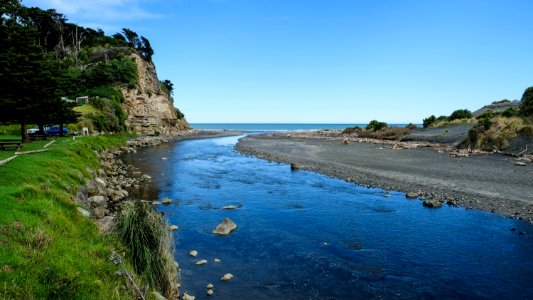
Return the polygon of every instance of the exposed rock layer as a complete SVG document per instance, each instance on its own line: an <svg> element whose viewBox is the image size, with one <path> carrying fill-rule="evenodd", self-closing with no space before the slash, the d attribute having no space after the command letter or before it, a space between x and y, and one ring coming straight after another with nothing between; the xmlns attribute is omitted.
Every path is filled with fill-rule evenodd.
<svg viewBox="0 0 533 300"><path fill-rule="evenodd" d="M148 135L171 134L188 128L187 122L183 119L178 119L175 109L167 94L161 87L154 64L143 60L137 53L131 54L137 66L138 82L135 88L123 87L122 91L124 98L123 108L127 115L126 126L132 131L144 135Z"/></svg>

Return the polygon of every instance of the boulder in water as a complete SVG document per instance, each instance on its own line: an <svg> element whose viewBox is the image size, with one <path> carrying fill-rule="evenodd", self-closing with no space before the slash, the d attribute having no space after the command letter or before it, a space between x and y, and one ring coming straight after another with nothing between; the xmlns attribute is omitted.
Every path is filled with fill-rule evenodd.
<svg viewBox="0 0 533 300"><path fill-rule="evenodd" d="M237 225L229 218L224 218L222 222L218 225L217 226L213 232L214 234L223 235L227 235L237 228Z"/></svg>

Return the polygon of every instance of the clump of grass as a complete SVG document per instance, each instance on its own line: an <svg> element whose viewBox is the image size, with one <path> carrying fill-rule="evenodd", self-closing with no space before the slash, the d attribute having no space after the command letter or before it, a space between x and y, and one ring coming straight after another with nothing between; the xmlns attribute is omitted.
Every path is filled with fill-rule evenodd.
<svg viewBox="0 0 533 300"><path fill-rule="evenodd" d="M116 224L116 231L120 239L128 250L131 261L135 271L145 278L146 282L153 288L168 297L173 294L173 289L177 282L177 268L174 264L173 258L169 250L171 245L172 240L168 230L168 226L161 215L157 214L149 204L140 201L136 201L131 205L126 206L118 217Z"/></svg>
<svg viewBox="0 0 533 300"><path fill-rule="evenodd" d="M519 134L524 134L527 138L532 126L528 125L521 117L496 117L492 119L483 119L474 127L469 131L466 142L469 147L476 149L484 150L488 151L505 149L509 145L509 140L515 137Z"/></svg>

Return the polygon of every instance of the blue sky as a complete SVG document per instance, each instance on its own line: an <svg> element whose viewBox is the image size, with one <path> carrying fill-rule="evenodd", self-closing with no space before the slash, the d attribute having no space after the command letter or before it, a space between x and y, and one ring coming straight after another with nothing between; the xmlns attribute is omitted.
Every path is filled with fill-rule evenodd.
<svg viewBox="0 0 533 300"><path fill-rule="evenodd" d="M251 122L322 123L364 123L374 119L391 123L418 123L431 114L444 115L460 108L474 110L495 100L520 98L525 88L533 85L533 17L533 0L480 1L411 1L335 0L327 1L297 0L76 0L24 0L23 5L55 8L79 25L103 29L108 35L118 32L126 26L149 39L155 51L154 60L160 79L170 79L174 84L175 105L184 112L189 122Z"/></svg>

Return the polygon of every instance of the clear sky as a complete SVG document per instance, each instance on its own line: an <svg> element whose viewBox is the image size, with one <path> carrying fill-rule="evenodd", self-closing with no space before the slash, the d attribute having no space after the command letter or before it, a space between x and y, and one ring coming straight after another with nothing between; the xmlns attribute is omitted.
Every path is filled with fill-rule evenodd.
<svg viewBox="0 0 533 300"><path fill-rule="evenodd" d="M520 98L526 87L533 86L533 0L475 1L379 0L146 0L24 0L23 5L54 9L68 16L69 21L84 26L103 29L109 36L126 27L149 39L155 51L154 60L160 79L170 79L174 84L175 103L191 123L206 122L364 123L374 119L391 123L421 123L422 119L432 114L443 115L460 108L474 110L495 100Z"/></svg>

